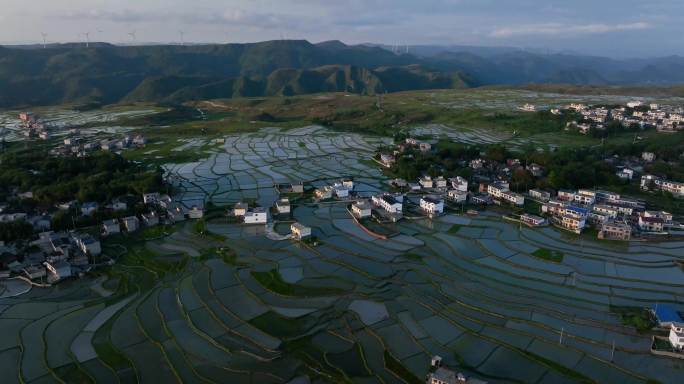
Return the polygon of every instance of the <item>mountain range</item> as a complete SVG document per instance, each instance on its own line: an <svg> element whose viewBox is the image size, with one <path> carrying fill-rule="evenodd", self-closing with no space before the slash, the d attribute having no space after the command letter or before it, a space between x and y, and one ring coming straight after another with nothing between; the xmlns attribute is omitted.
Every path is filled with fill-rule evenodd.
<svg viewBox="0 0 684 384"><path fill-rule="evenodd" d="M571 54L547 54L504 48L419 46L410 48L409 53L395 53L385 47L368 45L348 45L335 41L314 44L301 40L281 40L246 44L119 46L104 43L51 45L45 48L41 46L0 46L0 107L70 103L91 103L146 102L177 103L198 99L308 94L322 92L343 92L370 94L410 90L460 88L488 85L519 85L533 83L555 83L605 85L643 84L648 85L666 85L684 82L684 58L676 56L651 59L620 60Z"/></svg>

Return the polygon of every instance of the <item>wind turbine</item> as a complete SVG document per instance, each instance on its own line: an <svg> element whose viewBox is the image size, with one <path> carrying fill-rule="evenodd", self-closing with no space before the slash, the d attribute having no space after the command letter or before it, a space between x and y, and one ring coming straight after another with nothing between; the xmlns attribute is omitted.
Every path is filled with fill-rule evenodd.
<svg viewBox="0 0 684 384"><path fill-rule="evenodd" d="M43 32L41 32L41 34L43 42L43 48L45 49L46 47L47 33Z"/></svg>
<svg viewBox="0 0 684 384"><path fill-rule="evenodd" d="M89 47L90 38L89 40L90 32L86 32L82 34L85 36L86 40L86 48L90 48Z"/></svg>
<svg viewBox="0 0 684 384"><path fill-rule="evenodd" d="M180 40L181 45L184 45L184 36L185 32L181 30L179 30Z"/></svg>
<svg viewBox="0 0 684 384"><path fill-rule="evenodd" d="M136 30L132 30L134 31L128 33L128 34L131 38L134 43L137 39L136 38Z"/></svg>

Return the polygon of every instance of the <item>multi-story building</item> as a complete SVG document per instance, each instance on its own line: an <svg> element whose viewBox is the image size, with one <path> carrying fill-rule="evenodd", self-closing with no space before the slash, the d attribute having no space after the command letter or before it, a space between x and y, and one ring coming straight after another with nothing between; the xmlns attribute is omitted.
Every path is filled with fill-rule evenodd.
<svg viewBox="0 0 684 384"><path fill-rule="evenodd" d="M592 207L592 212L598 213L609 217L614 219L618 216L619 212L619 211L616 207L609 205L597 204Z"/></svg>
<svg viewBox="0 0 684 384"><path fill-rule="evenodd" d="M90 254L91 255L96 256L101 254L101 246L100 242L87 233L82 235L75 235L74 241L82 252L86 254Z"/></svg>
<svg viewBox="0 0 684 384"><path fill-rule="evenodd" d="M528 193L532 199L540 200L541 201L549 201L552 197L550 192L538 189L531 189Z"/></svg>
<svg viewBox="0 0 684 384"><path fill-rule="evenodd" d="M351 208L353 213L355 217L360 219L372 216L372 211L371 206L368 201L362 200L354 203Z"/></svg>
<svg viewBox="0 0 684 384"><path fill-rule="evenodd" d="M664 227L665 223L663 219L659 217L654 217L650 216L640 215L638 221L638 225L639 229L645 232L655 232L660 233L664 231Z"/></svg>
<svg viewBox="0 0 684 384"><path fill-rule="evenodd" d="M444 201L441 199L429 196L423 196L420 201L420 206L423 211L424 212L429 215L438 215L443 213L444 209Z"/></svg>
<svg viewBox="0 0 684 384"><path fill-rule="evenodd" d="M574 201L579 204L586 205L592 205L596 203L596 192L588 190L583 189L579 189L575 195L574 193Z"/></svg>
<svg viewBox="0 0 684 384"><path fill-rule="evenodd" d="M664 191L672 194L676 197L684 197L684 183L666 180L663 180L660 185L660 189Z"/></svg>
<svg viewBox="0 0 684 384"><path fill-rule="evenodd" d="M433 184L435 188L446 188L447 186L447 180L442 176L438 176L440 177L435 178Z"/></svg>
<svg viewBox="0 0 684 384"><path fill-rule="evenodd" d="M345 198L349 197L349 189L341 183L335 183L333 186L333 191L334 195L338 198Z"/></svg>
<svg viewBox="0 0 684 384"><path fill-rule="evenodd" d="M462 177L460 176L455 177L457 178L453 178L449 180L451 184L454 189L459 191L466 192L468 191L468 181Z"/></svg>
<svg viewBox="0 0 684 384"><path fill-rule="evenodd" d="M139 219L135 216L129 216L131 217L126 217L122 219L122 221L123 225L127 232L135 232L139 227Z"/></svg>
<svg viewBox="0 0 684 384"><path fill-rule="evenodd" d="M388 194L380 194L372 197L372 201L375 205L392 214L398 214L403 212L403 196L400 201L399 196L395 196Z"/></svg>
<svg viewBox="0 0 684 384"><path fill-rule="evenodd" d="M558 226L576 233L581 233L585 226L589 211L587 209L573 206L565 202L552 200L542 205L542 212L552 216L552 221Z"/></svg>
<svg viewBox="0 0 684 384"><path fill-rule="evenodd" d="M612 221L603 224L598 234L598 239L617 240L623 240L625 241L630 240L632 232L632 227L625 222Z"/></svg>
<svg viewBox="0 0 684 384"><path fill-rule="evenodd" d="M428 175L424 175L426 176L420 177L418 181L422 188L427 188L425 189L433 188L433 182L432 178Z"/></svg>
<svg viewBox="0 0 684 384"><path fill-rule="evenodd" d="M324 186L324 187L316 189L314 192L314 194L317 199L324 200L332 198L333 190L333 188L329 186Z"/></svg>
<svg viewBox="0 0 684 384"><path fill-rule="evenodd" d="M678 351L682 351L684 348L684 324L680 323L674 323L670 325L670 331L668 339L671 343L672 347Z"/></svg>
<svg viewBox="0 0 684 384"><path fill-rule="evenodd" d="M519 217L522 222L527 224L531 226L540 226L545 224L547 220L542 217L534 215L528 214L523 214Z"/></svg>
<svg viewBox="0 0 684 384"><path fill-rule="evenodd" d="M467 201L468 193L469 192L459 190L457 189L450 189L447 193L447 197L448 199L457 203L463 203Z"/></svg>
<svg viewBox="0 0 684 384"><path fill-rule="evenodd" d="M244 216L244 224L266 224L268 220L268 216L267 211L263 208L259 207L255 207L247 212Z"/></svg>
<svg viewBox="0 0 684 384"><path fill-rule="evenodd" d="M524 205L524 196L510 191L508 183L496 182L488 185L487 191L494 199L507 202L516 205L520 206Z"/></svg>
<svg viewBox="0 0 684 384"><path fill-rule="evenodd" d="M311 236L312 232L311 228L297 222L291 224L291 230L292 236L296 239L300 240Z"/></svg>
<svg viewBox="0 0 684 384"><path fill-rule="evenodd" d="M117 234L121 232L119 222L115 219L109 219L111 220L107 220L103 221L103 229L102 233L106 236Z"/></svg>
<svg viewBox="0 0 684 384"><path fill-rule="evenodd" d="M290 202L288 198L284 198L277 200L275 203L275 207L277 214L282 214L286 215L291 213L291 207Z"/></svg>

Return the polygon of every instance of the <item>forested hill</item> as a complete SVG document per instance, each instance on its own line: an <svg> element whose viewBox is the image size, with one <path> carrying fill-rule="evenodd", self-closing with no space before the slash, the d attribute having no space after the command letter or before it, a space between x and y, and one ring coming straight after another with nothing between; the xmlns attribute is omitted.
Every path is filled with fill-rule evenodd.
<svg viewBox="0 0 684 384"><path fill-rule="evenodd" d="M433 71L424 66L412 55L396 55L381 48L362 46L349 46L339 43L312 44L305 41L270 41L251 44L174 46L117 46L102 44L92 45L88 48L82 45L51 46L45 49L36 47L0 48L0 107L70 103L86 103L97 102L106 104L126 101L181 102L186 100L222 97L289 95L320 92L341 91L368 94L418 89L462 87L473 85L468 77L456 71Z"/></svg>
<svg viewBox="0 0 684 384"><path fill-rule="evenodd" d="M532 83L608 84L670 84L684 81L684 59L675 57L653 60L618 61L602 58L564 55L544 55L508 50L481 56L471 52L440 51L437 47L428 55L396 54L380 47L364 45L346 45L337 41L314 44L299 39L245 44L195 45L116 46L103 43L52 45L44 49L38 46L0 47L0 107L70 103L110 103L135 101L176 102L197 99L257 96L290 95L335 91L371 94L421 89L450 88L500 84L514 85Z"/></svg>

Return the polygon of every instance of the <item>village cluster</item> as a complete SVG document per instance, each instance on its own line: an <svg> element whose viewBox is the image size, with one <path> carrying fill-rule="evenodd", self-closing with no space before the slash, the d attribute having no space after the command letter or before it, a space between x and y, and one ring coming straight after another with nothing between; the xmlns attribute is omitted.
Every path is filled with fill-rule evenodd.
<svg viewBox="0 0 684 384"><path fill-rule="evenodd" d="M613 108L609 108L601 106L594 107L578 103L572 103L562 108L553 108L549 111L555 115L559 115L570 112L579 115L578 119L567 123L566 130L576 129L581 133L586 135L593 130L605 130L610 122L619 122L625 127L643 129L655 129L659 132L672 133L684 129L684 108L667 106L652 103L647 105L640 101L630 101L624 106ZM533 105L527 104L519 109L528 112L533 112L538 109Z"/></svg>
<svg viewBox="0 0 684 384"><path fill-rule="evenodd" d="M144 147L147 143L147 139L142 135L124 135L118 138L111 138L99 140L89 140L81 134L81 130L77 128L71 128L67 133L59 145L51 150L50 154L54 156L74 156L83 157L98 150L107 151L119 151L136 147ZM42 122L38 116L30 112L23 112L18 115L23 129L23 135L27 138L37 138L41 140L50 140L53 136L50 132L56 130L48 123Z"/></svg>
<svg viewBox="0 0 684 384"><path fill-rule="evenodd" d="M516 219L529 226L540 226L550 224L562 229L579 234L590 225L597 229L599 239L629 240L637 233L642 236L665 235L672 231L682 230L684 226L674 221L670 212L648 209L644 201L627 198L610 191L583 189L573 191L565 190L547 190L531 189L524 194L510 191L510 174L523 165L519 159L507 159L505 165L482 158L471 160L467 165L473 172L474 186L470 189L469 181L459 176L454 178L422 176L415 183L400 179L391 180L392 185L405 191L407 195L421 194L420 207L423 213L431 217L443 213L445 201L457 204L488 205L493 204L524 209L527 200L538 203L541 207L538 215L522 212ZM640 186L643 191L662 191L670 193L676 198L684 198L684 183L668 180L649 174L642 174ZM640 160L616 167L618 177L627 180L633 180L646 163L654 161L656 154L644 151ZM401 213L405 194L385 194L373 199L374 204L395 217ZM387 168L391 168L395 163L397 155L405 150L407 145L415 146L424 152L432 150L430 144L408 139L396 146L394 153L381 153L378 161ZM540 165L532 163L525 166L526 170L535 177L542 177L546 171Z"/></svg>
<svg viewBox="0 0 684 384"><path fill-rule="evenodd" d="M68 277L86 272L94 266L103 262L100 239L105 237L123 233L133 233L145 227L152 227L162 224L173 224L189 219L201 219L204 215L204 208L196 205L188 208L174 201L170 196L151 193L142 195L142 201L148 211L140 215L134 215L103 220L97 230L81 231L76 229L69 231L51 231L52 214L30 215L24 212L3 213L5 207L0 207L0 223L28 222L38 234L38 238L26 244L5 244L0 241L0 278L16 276L53 283ZM112 216L121 216L116 213L129 211L130 197L117 199L104 206L94 202L79 203L75 201L62 203L56 207L58 211L74 211L83 216L92 216L104 212ZM18 194L17 198L29 198L33 195L29 193Z"/></svg>

